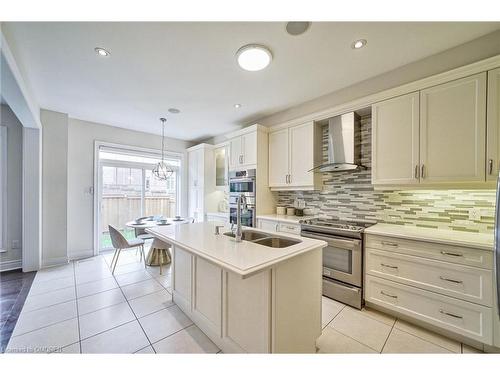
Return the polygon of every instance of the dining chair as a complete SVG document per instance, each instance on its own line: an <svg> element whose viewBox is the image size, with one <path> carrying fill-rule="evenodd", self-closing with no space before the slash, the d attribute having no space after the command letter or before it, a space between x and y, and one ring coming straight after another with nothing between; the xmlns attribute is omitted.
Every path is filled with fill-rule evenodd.
<svg viewBox="0 0 500 375"><path fill-rule="evenodd" d="M143 259L145 268L146 268L146 261L144 251L144 239L136 238L131 240L127 240L119 230L112 225L108 225L110 235L112 244L115 250L110 267L112 268L112 273L113 275L118 261L118 259L122 249L127 249L137 247L141 250L141 259Z"/></svg>

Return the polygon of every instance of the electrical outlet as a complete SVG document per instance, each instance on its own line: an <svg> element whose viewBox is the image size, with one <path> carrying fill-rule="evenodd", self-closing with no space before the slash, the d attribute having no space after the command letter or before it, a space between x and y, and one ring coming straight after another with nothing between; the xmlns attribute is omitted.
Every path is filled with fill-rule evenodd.
<svg viewBox="0 0 500 375"><path fill-rule="evenodd" d="M475 208L471 208L469 211L469 220L476 221L481 219L481 212L479 209Z"/></svg>
<svg viewBox="0 0 500 375"><path fill-rule="evenodd" d="M11 248L14 249L19 249L20 243L19 245L19 240L12 240L12 244Z"/></svg>

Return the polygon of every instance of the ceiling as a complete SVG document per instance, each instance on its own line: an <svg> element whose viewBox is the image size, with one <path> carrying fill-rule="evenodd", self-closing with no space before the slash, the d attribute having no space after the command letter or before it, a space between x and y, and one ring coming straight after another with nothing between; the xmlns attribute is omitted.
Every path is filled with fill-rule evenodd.
<svg viewBox="0 0 500 375"><path fill-rule="evenodd" d="M236 129L271 114L353 84L474 39L500 28L500 23L364 23L314 22L305 34L293 37L285 33L285 22L241 22L235 23L211 22L186 23L176 22L150 23L29 23L3 23L3 30L21 70L39 105L43 108L68 113L70 117L146 132L160 133L161 127L158 118L167 115L167 136L187 140L200 140ZM270 48L274 57L270 66L259 72L246 72L236 64L235 53L242 46L250 43L264 44ZM369 43L361 50L352 50L351 43L362 37ZM112 52L108 58L98 57L94 50L98 45ZM181 109L181 114L171 115L166 111L171 107ZM238 110L233 107L236 102L243 105Z"/></svg>

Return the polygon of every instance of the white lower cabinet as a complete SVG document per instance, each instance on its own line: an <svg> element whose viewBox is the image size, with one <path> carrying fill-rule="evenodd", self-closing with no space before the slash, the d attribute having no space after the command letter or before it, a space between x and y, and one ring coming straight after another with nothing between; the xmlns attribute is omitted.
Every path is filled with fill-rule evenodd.
<svg viewBox="0 0 500 375"><path fill-rule="evenodd" d="M183 310L191 310L192 278L192 265L193 257L190 253L176 246L173 246L173 257L175 260L173 263L174 270L173 271L173 291L176 304Z"/></svg>
<svg viewBox="0 0 500 375"><path fill-rule="evenodd" d="M274 220L264 219L257 219L257 228L270 231L277 232L289 233L291 234L300 235L300 224L291 223L287 222Z"/></svg>
<svg viewBox="0 0 500 375"><path fill-rule="evenodd" d="M487 307L453 298L448 297L421 289L367 275L366 280L366 301L400 313L475 340L479 342L491 345L492 341L492 309Z"/></svg>
<svg viewBox="0 0 500 375"><path fill-rule="evenodd" d="M243 277L174 245L173 250L173 299L182 311L218 346L226 353L314 353L316 349L315 343L321 332L321 248L311 251L249 276ZM304 273L304 268L313 271Z"/></svg>
<svg viewBox="0 0 500 375"><path fill-rule="evenodd" d="M271 271L269 270L257 274L249 278L244 279L233 273L225 272L225 285L226 309L225 324L223 332L223 340L236 352L261 353L269 353L271 350L271 332L270 328L271 320Z"/></svg>
<svg viewBox="0 0 500 375"><path fill-rule="evenodd" d="M365 300L367 304L378 306L397 313L484 344L491 345L493 334L493 271L493 261L491 252L471 248L389 237L367 234L365 245Z"/></svg>
<svg viewBox="0 0 500 375"><path fill-rule="evenodd" d="M219 336L221 335L222 321L221 323L222 311L222 269L219 267L199 257L194 257L194 268L193 277L194 281L193 296L193 304L192 308L193 314L204 326Z"/></svg>

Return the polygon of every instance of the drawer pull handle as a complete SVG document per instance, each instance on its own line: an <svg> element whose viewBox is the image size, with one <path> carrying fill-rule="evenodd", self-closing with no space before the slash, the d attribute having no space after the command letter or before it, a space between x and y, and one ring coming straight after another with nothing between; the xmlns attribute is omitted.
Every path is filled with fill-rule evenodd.
<svg viewBox="0 0 500 375"><path fill-rule="evenodd" d="M395 295L389 294L383 291L380 291L380 295L381 294L388 297L396 299L399 298Z"/></svg>
<svg viewBox="0 0 500 375"><path fill-rule="evenodd" d="M441 254L450 256L459 257L463 256L463 254L458 253L454 253L443 251L441 251Z"/></svg>
<svg viewBox="0 0 500 375"><path fill-rule="evenodd" d="M462 316L447 312L445 310L441 309L438 311L442 314L453 317L459 319L463 319L463 317Z"/></svg>
<svg viewBox="0 0 500 375"><path fill-rule="evenodd" d="M444 281L446 281L458 284L463 284L463 281L460 280L456 280L447 278L440 276L439 278Z"/></svg>
<svg viewBox="0 0 500 375"><path fill-rule="evenodd" d="M398 266L388 265L389 264L380 263L381 266L390 268L394 269L398 269Z"/></svg>
<svg viewBox="0 0 500 375"><path fill-rule="evenodd" d="M398 247L398 244L396 243L384 241L380 242L383 244L381 245L396 247Z"/></svg>

